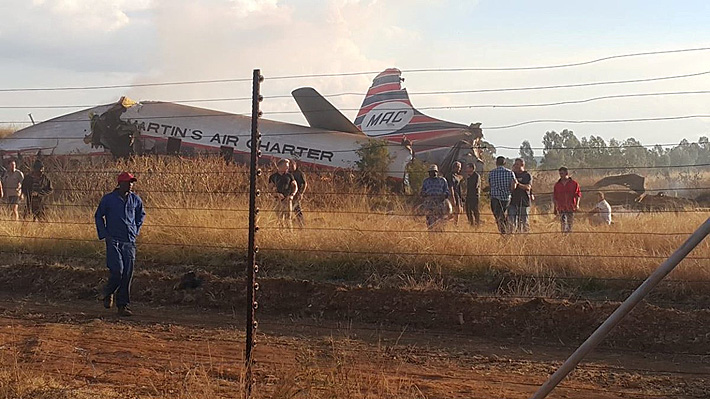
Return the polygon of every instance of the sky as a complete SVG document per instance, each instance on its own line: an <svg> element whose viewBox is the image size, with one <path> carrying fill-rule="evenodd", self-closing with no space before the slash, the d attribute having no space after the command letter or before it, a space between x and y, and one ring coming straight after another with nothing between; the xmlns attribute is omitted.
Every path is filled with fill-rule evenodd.
<svg viewBox="0 0 710 399"><path fill-rule="evenodd" d="M672 143L710 135L710 118L622 123L535 123L507 129L485 129L539 119L586 120L634 119L710 114L710 93L619 98L556 106L511 108L461 108L478 105L538 104L624 94L710 90L710 75L651 82L556 89L462 94L446 93L451 91L541 86L663 77L710 71L710 50L615 59L576 67L525 71L405 72L415 69L542 66L586 61L621 54L710 47L710 1L569 1L325 0L321 1L239 0L2 0L0 12L5 17L0 25L0 89L115 85L219 79L250 78L255 67L263 70L264 118L307 124L292 98L268 98L287 95L296 87L312 86L325 95L345 92L357 94L328 98L352 121L376 72L389 67L401 68L413 105L433 117L466 124L481 121L486 140L498 146L517 148L524 139L538 147L546 131L572 129L578 137L592 135L622 140L632 136L645 144ZM29 122L28 112L39 121L95 105L113 102L125 94L135 100L202 100L250 97L250 82L89 90L0 92L0 122ZM238 113L249 113L250 100L197 102L192 105ZM372 72L353 76L272 79L281 76L352 72ZM500 150L503 155L514 155L516 150ZM73 106L69 108L48 109L44 106ZM447 109L425 109L432 107L455 107ZM421 92L445 92L433 95Z"/></svg>

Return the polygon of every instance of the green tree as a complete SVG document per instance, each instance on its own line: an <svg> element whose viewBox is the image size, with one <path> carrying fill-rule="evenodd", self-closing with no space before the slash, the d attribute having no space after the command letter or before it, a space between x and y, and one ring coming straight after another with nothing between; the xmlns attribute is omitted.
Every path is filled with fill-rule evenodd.
<svg viewBox="0 0 710 399"><path fill-rule="evenodd" d="M561 149L563 146L563 139L556 131L547 131L542 140L544 148L543 149L543 155L542 164L549 168L557 168L564 162L563 155L564 155Z"/></svg>
<svg viewBox="0 0 710 399"><path fill-rule="evenodd" d="M627 138L622 144L622 155L623 153L622 162L623 166L629 167L640 166L648 166L649 160L649 151L637 140L633 138Z"/></svg>
<svg viewBox="0 0 710 399"><path fill-rule="evenodd" d="M369 139L367 142L363 143L356 153L360 158L356 163L365 184L378 189L384 187L387 179L387 173L390 165L393 160L389 153L386 140Z"/></svg>
<svg viewBox="0 0 710 399"><path fill-rule="evenodd" d="M563 140L563 152L566 165L570 167L579 167L584 165L585 150L582 146L580 141L571 130L564 129L560 135Z"/></svg>
<svg viewBox="0 0 710 399"><path fill-rule="evenodd" d="M656 145L650 150L649 156L651 160L651 164L654 166L670 166L670 157L668 153L668 150L663 147L664 146Z"/></svg>
<svg viewBox="0 0 710 399"><path fill-rule="evenodd" d="M701 136L698 141L699 149L699 153L698 157L696 161L699 164L706 164L710 163L710 140L705 136Z"/></svg>
<svg viewBox="0 0 710 399"><path fill-rule="evenodd" d="M589 139L583 137L580 144L585 148L583 153L584 165L591 167L596 167L609 164L609 152L607 144L601 136L596 136L590 135Z"/></svg>
<svg viewBox="0 0 710 399"><path fill-rule="evenodd" d="M419 193L424 179L428 176L428 167L425 163L420 160L415 158L411 162L407 164L407 170L409 181L409 189L412 191L406 194Z"/></svg>
<svg viewBox="0 0 710 399"><path fill-rule="evenodd" d="M486 141L481 141L480 148L480 152L482 160L486 166L486 170L490 170L492 165L495 167L495 161L497 150L495 146L490 143Z"/></svg>
<svg viewBox="0 0 710 399"><path fill-rule="evenodd" d="M532 169L537 168L537 162L534 156L534 152L531 146L529 141L525 140L521 144L519 152L520 157L524 160L527 168Z"/></svg>
<svg viewBox="0 0 710 399"><path fill-rule="evenodd" d="M564 129L560 134L554 131L547 132L543 137L543 158L542 163L549 168L556 168L563 165L571 167L582 166L584 157L583 149L579 140L571 130Z"/></svg>

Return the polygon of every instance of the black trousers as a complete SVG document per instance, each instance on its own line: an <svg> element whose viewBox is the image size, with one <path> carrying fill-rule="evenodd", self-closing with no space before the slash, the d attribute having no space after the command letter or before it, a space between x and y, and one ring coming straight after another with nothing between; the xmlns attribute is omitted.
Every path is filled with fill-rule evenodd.
<svg viewBox="0 0 710 399"><path fill-rule="evenodd" d="M509 200L502 200L494 198L491 198L491 206L492 212L495 218L500 234L507 234L507 223L506 212L510 202Z"/></svg>
<svg viewBox="0 0 710 399"><path fill-rule="evenodd" d="M474 218L476 225L480 224L479 198L480 197L469 197L471 198L466 198L465 207L467 217L470 224L474 226Z"/></svg>

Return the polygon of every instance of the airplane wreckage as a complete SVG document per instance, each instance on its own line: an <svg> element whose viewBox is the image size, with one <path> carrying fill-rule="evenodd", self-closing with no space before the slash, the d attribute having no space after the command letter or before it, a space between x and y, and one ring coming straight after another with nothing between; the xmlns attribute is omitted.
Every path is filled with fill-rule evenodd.
<svg viewBox="0 0 710 399"><path fill-rule="evenodd" d="M483 135L479 124L466 125L439 120L423 114L414 108L402 83L401 70L390 68L375 77L354 122L349 120L313 88L298 88L291 93L310 126L306 126L263 119L259 123L262 156L273 159L285 157L298 159L302 164L333 169L353 169L359 159L356 151L370 139L381 139L386 141L391 159L389 176L402 179L408 163L415 157L425 162L442 162L454 150L457 158L479 163L480 171L483 167L478 151ZM44 155L91 155L110 154L116 157L149 154L176 154L189 155L207 152L220 152L223 156L245 162L251 149L251 117L173 103L155 101L135 102L123 96L117 103L99 106L58 117L20 130L0 141L0 154L13 155L24 153L40 153Z"/></svg>

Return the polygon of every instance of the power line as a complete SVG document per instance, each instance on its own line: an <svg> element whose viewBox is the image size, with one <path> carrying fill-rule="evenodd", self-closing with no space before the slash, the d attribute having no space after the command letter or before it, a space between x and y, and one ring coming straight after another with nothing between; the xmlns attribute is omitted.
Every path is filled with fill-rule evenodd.
<svg viewBox="0 0 710 399"><path fill-rule="evenodd" d="M538 70L564 68L587 65L615 59L654 55L691 52L708 51L710 47L666 50L613 55L586 61L552 65L514 67L473 67L451 68L426 68L402 69L402 73L447 72L486 71L507 71ZM225 79L218 79L183 81L123 84L113 85L80 86L48 87L2 88L0 92L50 91L91 90L120 88L166 86L220 83L251 82L251 78L229 78ZM284 75L267 77L268 80L284 80L310 78L341 77L376 74L382 71L360 71L356 72L326 73Z"/></svg>
<svg viewBox="0 0 710 399"><path fill-rule="evenodd" d="M485 68L478 67L476 68L471 67L457 68L444 68L434 71L439 72L484 71L512 71L531 70L552 69L573 67L587 65L615 59L627 58L652 55L702 51L710 50L710 47L701 47L699 48L655 51L647 52L629 53L603 57L587 61L562 64L558 64L539 66L509 67ZM432 70L424 69L406 69L401 71L411 73L416 72L432 72Z"/></svg>
<svg viewBox="0 0 710 399"><path fill-rule="evenodd" d="M181 81L167 82L143 83L107 85L85 86L46 87L7 88L1 88L0 92L27 92L50 91L62 91L85 90L91 90L110 89L121 88L144 87L169 86L201 84L223 83L252 82L252 78L237 78L235 79L219 79L203 80Z"/></svg>
<svg viewBox="0 0 710 399"><path fill-rule="evenodd" d="M639 118L621 119L595 120L567 120L547 119L543 119L527 121L506 125L484 127L484 129L491 130L497 130L513 128L530 124L547 123L585 124L608 123L616 123L639 122L655 121L678 120L704 118L710 118L710 114L701 114L697 115L686 115L682 116L660 117Z"/></svg>
<svg viewBox="0 0 710 399"><path fill-rule="evenodd" d="M416 92L408 92L409 95L423 96L430 95L449 95L486 93L507 92L527 91L585 87L648 82L671 80L702 76L710 74L710 70L688 74L676 75L634 79L609 81L579 83L573 84L565 84L537 86L482 89L443 90ZM342 92L340 93L335 93L319 95L325 98L329 98L347 96L365 96L367 93L357 92ZM289 98L291 96L284 95L277 96L265 97L266 99ZM316 97L315 95L310 97Z"/></svg>
<svg viewBox="0 0 710 399"><path fill-rule="evenodd" d="M459 109L490 108L519 108L544 107L587 103L601 100L642 97L686 95L709 94L710 90L699 90L697 91L657 92L624 94L599 96L582 99L541 103L511 104L468 104L444 106L422 106L414 107L418 110L436 110ZM95 104L76 104L74 105L46 105L0 106L0 109L57 109L80 108L93 108L98 106ZM251 97L233 97L229 98L198 99L178 100L166 100L162 102L177 103L199 103L212 102L251 101ZM292 111L270 111L266 113L270 115L293 114L302 114L300 110ZM313 109L308 112L332 112L332 109ZM340 111L357 111L361 108L339 108ZM394 108L390 109L382 107L377 110L387 111L388 110L400 110L400 108ZM249 113L235 113L238 115L246 115ZM284 98L289 97L284 94Z"/></svg>
<svg viewBox="0 0 710 399"><path fill-rule="evenodd" d="M493 126L481 126L485 130L500 130L513 128L530 124L545 123L591 124L608 123L622 123L677 120L705 118L710 118L710 114L696 114L694 115L686 115L658 117L616 119L584 120L567 120L547 119L529 120L507 125ZM333 132L314 129L314 130L304 130L296 132L272 133L268 133L264 134L264 138L275 137L296 136L313 135L327 135ZM182 118L233 117L235 114L225 114L221 115L207 115L163 116L131 118L131 121ZM56 140L83 140L86 136L64 137L15 137L9 136L4 139ZM52 120L39 122L65 123L82 122L89 123L88 119L80 119L78 120ZM391 128L383 128L379 129L371 129L369 133L383 132L390 133ZM246 134L232 134L231 137L248 137L251 135ZM0 123L8 124L25 123L15 121L0 121ZM421 144L420 146L430 147L433 145ZM330 152L343 152L335 150ZM343 150L350 152L354 150ZM304 126L305 129L312 129ZM403 133L399 135L407 135Z"/></svg>

